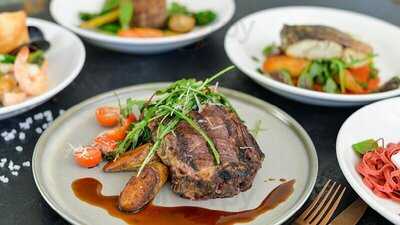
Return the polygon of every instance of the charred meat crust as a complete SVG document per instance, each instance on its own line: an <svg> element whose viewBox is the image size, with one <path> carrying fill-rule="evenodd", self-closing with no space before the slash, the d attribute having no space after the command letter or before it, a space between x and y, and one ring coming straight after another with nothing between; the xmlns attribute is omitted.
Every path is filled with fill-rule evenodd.
<svg viewBox="0 0 400 225"><path fill-rule="evenodd" d="M118 206L121 211L130 212L134 213L139 211L149 203L157 194L168 179L168 168L160 162L156 162L151 164L145 168L142 172L139 177L134 176L130 179L121 193L118 200Z"/></svg>
<svg viewBox="0 0 400 225"><path fill-rule="evenodd" d="M133 26L143 27L160 28L164 26L166 22L167 18L167 5L166 0L132 0L135 8L135 12L132 23Z"/></svg>
<svg viewBox="0 0 400 225"><path fill-rule="evenodd" d="M206 105L201 112L194 111L190 113L191 117L196 121L212 140L220 154L221 161L221 165L215 165L213 157L210 153L206 142L190 125L183 121L178 124L174 132L166 136L163 144L158 152L161 159L170 168L172 190L180 196L191 199L206 199L230 197L235 195L250 188L256 174L262 163L264 156L257 143L246 127L235 113L228 111L225 107L214 105Z"/></svg>

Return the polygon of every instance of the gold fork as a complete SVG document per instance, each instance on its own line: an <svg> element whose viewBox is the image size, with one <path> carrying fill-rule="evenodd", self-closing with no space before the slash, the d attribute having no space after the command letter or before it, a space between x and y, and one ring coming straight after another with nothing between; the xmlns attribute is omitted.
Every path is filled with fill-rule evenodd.
<svg viewBox="0 0 400 225"><path fill-rule="evenodd" d="M345 187L342 188L340 184L335 184L337 183L330 180L328 180L321 191L313 201L309 207L297 218L293 224L298 225L324 225L328 224L328 223L339 204L344 193L346 189Z"/></svg>

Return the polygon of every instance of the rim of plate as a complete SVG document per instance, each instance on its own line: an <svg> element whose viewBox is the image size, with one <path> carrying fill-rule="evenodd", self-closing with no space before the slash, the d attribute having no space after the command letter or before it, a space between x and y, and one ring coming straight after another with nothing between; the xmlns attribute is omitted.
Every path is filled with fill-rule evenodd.
<svg viewBox="0 0 400 225"><path fill-rule="evenodd" d="M49 90L42 94L38 96L33 97L21 103L14 105L10 106L0 107L0 115L9 113L11 112L20 110L27 107L34 106L43 102L52 97L67 87L79 74L82 69L85 62L86 56L86 51L84 46L81 40L73 33L64 28L53 23L45 20L30 17L27 21L27 25L42 25L52 27L56 29L60 29L64 33L70 36L71 39L78 45L80 50L79 55L80 59L79 60L79 64L73 70L73 72L60 83L56 85L53 89Z"/></svg>
<svg viewBox="0 0 400 225"><path fill-rule="evenodd" d="M158 83L154 83L130 86L111 91L92 97L77 104L69 109L55 120L43 133L35 146L32 158L32 170L34 179L36 186L44 199L56 212L69 222L76 225L80 225L80 219L63 212L63 208L49 195L40 174L39 163L38 161L39 153L44 147L48 138L54 130L55 130L63 123L65 119L71 116L85 106L107 97L113 96L117 93L133 92L136 90L145 90L149 89L153 90L156 88L164 87L171 83L167 82L160 82ZM317 179L318 169L318 159L316 150L312 140L306 131L295 119L285 112L277 107L267 102L244 93L234 90L225 88L221 88L222 91L234 97L251 103L267 111L291 128L299 137L304 144L307 151L308 157L311 162L308 181L303 194L290 210L285 213L277 222L276 225L282 224L284 222L297 212L304 204L312 192Z"/></svg>
<svg viewBox="0 0 400 225"><path fill-rule="evenodd" d="M288 11L287 13L294 11L312 11L319 10L321 14L326 13L333 13L350 16L354 16L380 24L381 26L385 26L391 29L396 29L400 34L400 28L389 22L363 14L346 10L326 7L312 6L302 6L297 6L277 7L256 12L246 16L236 22L231 26L226 34L224 43L225 51L230 59L242 72L254 80L256 80L273 88L279 89L281 91L311 98L318 99L346 102L359 102L374 101L386 98L394 97L400 94L400 89L398 89L386 92L360 95L350 95L326 93L309 90L288 85L272 79L259 73L252 68L248 68L242 65L238 60L241 60L234 55L231 45L232 40L228 35L233 32L236 26L244 21L248 20L259 15L277 11Z"/></svg>
<svg viewBox="0 0 400 225"><path fill-rule="evenodd" d="M400 97L394 97L370 104L359 109L346 119L339 130L336 142L336 154L339 165L346 179L355 192L372 208L385 217L391 221L395 221L399 222L399 216L389 212L385 210L385 208L375 202L375 201L370 195L366 193L367 187L358 185L354 180L353 182L353 176L352 176L349 168L345 165L343 151L339 150L338 146L340 141L341 143L341 138L344 132L344 127L352 118L356 117L358 113L380 104L384 104L395 101L399 101Z"/></svg>
<svg viewBox="0 0 400 225"><path fill-rule="evenodd" d="M194 31L188 33L170 37L152 38L126 38L108 35L97 32L84 29L72 24L64 23L62 19L55 15L55 12L57 8L57 3L65 0L52 0L50 3L50 13L52 17L56 22L78 34L84 37L103 42L126 44L154 45L152 44L167 44L179 42L182 42L199 38L206 36L218 30L224 26L233 18L236 9L235 0L227 0L229 3L226 8L226 12L222 18L215 23Z"/></svg>

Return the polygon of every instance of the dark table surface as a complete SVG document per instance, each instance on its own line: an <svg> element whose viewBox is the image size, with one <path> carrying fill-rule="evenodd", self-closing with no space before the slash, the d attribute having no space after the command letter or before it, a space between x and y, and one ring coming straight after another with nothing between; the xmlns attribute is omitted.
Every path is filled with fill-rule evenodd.
<svg viewBox="0 0 400 225"><path fill-rule="evenodd" d="M35 114L47 110L52 110L55 115L59 109L66 109L88 98L107 91L126 86L161 81L171 81L190 76L201 79L231 64L224 51L223 42L226 31L231 24L244 16L262 9L280 6L297 5L314 5L340 8L360 12L380 18L400 26L400 6L399 1L383 0L292 0L237 0L237 9L234 19L227 26L201 42L185 48L163 54L147 56L131 55L104 50L86 43L87 57L83 70L74 82L48 102L24 114L0 122L0 132L18 127L18 123ZM262 88L240 72L238 71L223 78L220 85L242 91L276 105L294 117L306 130L314 141L319 157L319 169L317 182L313 195L329 178L344 184L348 188L344 199L341 204L340 209L347 207L357 196L345 179L336 160L335 147L336 136L341 125L348 116L358 108L329 108L306 105L292 101L276 95ZM11 176L6 168L0 169L0 175L5 174L10 178L10 182L6 184L0 184L0 224L29 224L33 225L48 224L68 224L45 202L36 188L30 168L21 170L18 177ZM27 139L21 143L19 141L7 142L0 140L0 158L6 157L20 164L24 161L31 159L33 148L39 137L32 128L27 134ZM382 225L391 223L369 208L359 224L364 225ZM46 8L45 11L32 16L52 20ZM4 6L0 11L19 8L19 5ZM22 145L25 150L21 153L15 151L15 145Z"/></svg>

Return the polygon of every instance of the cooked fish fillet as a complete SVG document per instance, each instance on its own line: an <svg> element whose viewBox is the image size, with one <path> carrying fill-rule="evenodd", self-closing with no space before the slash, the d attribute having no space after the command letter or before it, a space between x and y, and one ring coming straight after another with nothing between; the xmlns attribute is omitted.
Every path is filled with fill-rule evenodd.
<svg viewBox="0 0 400 225"><path fill-rule="evenodd" d="M350 49L361 54L365 54L372 53L372 47L365 43L355 39L348 34L331 27L316 25L285 25L281 31L281 39L282 47L287 55L295 57L314 59L338 57L342 57L345 49Z"/></svg>

